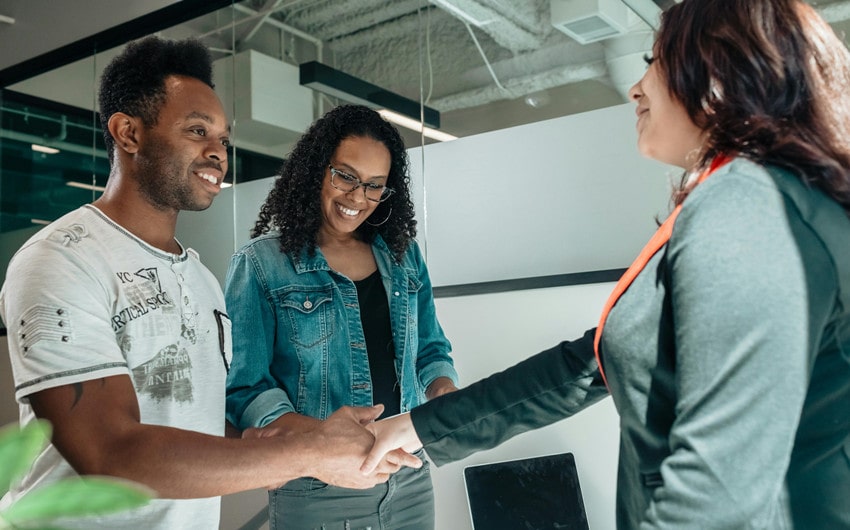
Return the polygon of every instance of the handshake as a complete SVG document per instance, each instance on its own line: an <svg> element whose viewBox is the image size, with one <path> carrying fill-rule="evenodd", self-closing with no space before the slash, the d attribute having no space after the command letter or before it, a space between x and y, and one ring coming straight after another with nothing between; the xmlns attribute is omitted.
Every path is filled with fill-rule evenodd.
<svg viewBox="0 0 850 530"><path fill-rule="evenodd" d="M297 422L287 423L287 427L277 421L264 428L249 428L242 433L242 438L259 438L278 437L286 450L295 452L290 460L299 463L297 475L314 477L329 484L348 488L365 489L387 481L390 475L405 467L419 468L423 465L420 458L412 454L422 447L414 428L409 413L402 414L376 421L383 411L383 404L370 407L342 407L323 421L302 417ZM275 489L283 484L268 485L268 489Z"/></svg>

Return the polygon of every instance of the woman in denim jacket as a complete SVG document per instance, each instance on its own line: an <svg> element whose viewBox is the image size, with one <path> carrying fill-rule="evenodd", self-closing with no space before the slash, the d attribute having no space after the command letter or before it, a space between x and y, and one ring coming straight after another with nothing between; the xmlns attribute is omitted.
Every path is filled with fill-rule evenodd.
<svg viewBox="0 0 850 530"><path fill-rule="evenodd" d="M227 382L227 419L240 429L269 427L282 431L308 431L340 407L384 404L384 416L406 412L426 400L456 390L457 378L447 340L436 317L431 286L424 260L415 241L414 209L410 199L407 155L397 130L374 111L362 106L339 106L317 121L297 143L261 210L250 241L233 256L226 280L225 297L233 325L233 359ZM390 477L386 483L367 490L340 489L311 478L298 479L269 492L271 528L310 528L433 529L434 523L432 486L427 464L418 469L406 468Z"/></svg>

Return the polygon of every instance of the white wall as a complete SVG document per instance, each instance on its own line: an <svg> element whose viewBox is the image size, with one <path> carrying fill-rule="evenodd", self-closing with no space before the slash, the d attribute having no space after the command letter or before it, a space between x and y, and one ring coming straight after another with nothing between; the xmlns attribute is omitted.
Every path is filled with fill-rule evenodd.
<svg viewBox="0 0 850 530"><path fill-rule="evenodd" d="M410 149L413 178L421 195L414 197L419 222L427 228L427 257L433 285L438 286L623 268L628 266L657 228L654 217L668 213L670 168L641 156L636 148L634 104L626 104L425 146L424 151L424 178L422 174L422 149ZM423 200L420 189L424 179L426 193Z"/></svg>

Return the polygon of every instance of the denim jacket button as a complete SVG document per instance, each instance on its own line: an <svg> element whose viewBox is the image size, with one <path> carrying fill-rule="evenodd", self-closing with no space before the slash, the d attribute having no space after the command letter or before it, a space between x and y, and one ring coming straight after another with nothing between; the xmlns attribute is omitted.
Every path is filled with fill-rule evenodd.
<svg viewBox="0 0 850 530"><path fill-rule="evenodd" d="M311 301L310 300L306 300L305 302L304 300L303 307L306 309L311 309L313 305Z"/></svg>

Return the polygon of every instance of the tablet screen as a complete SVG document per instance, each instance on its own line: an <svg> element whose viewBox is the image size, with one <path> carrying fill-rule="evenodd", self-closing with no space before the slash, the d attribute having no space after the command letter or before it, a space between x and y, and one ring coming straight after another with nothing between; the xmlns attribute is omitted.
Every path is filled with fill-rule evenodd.
<svg viewBox="0 0 850 530"><path fill-rule="evenodd" d="M562 529L589 530L574 459L571 453L553 455L503 462L469 466L464 469L464 476L471 515L474 528L482 530L517 530Z"/></svg>

